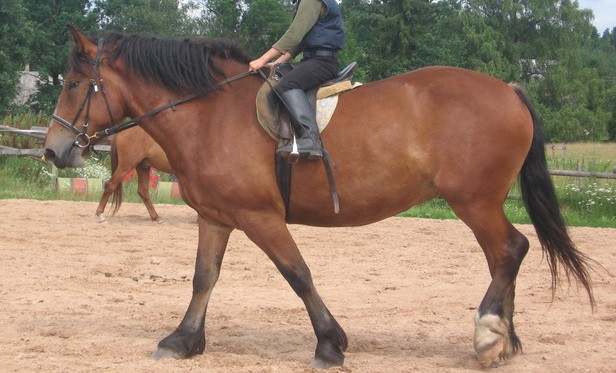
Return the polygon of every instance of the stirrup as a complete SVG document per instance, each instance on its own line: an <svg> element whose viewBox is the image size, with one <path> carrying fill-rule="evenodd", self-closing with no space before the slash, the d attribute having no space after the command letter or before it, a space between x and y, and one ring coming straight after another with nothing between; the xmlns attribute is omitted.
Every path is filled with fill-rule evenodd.
<svg viewBox="0 0 616 373"><path fill-rule="evenodd" d="M287 158L287 162L290 163L295 163L299 160L300 156L299 149L298 151L297 139L295 135L295 133L293 136L292 149Z"/></svg>
<svg viewBox="0 0 616 373"><path fill-rule="evenodd" d="M295 135L293 137L293 141L291 145L287 145L281 146L276 149L276 154L277 154L286 159L287 163L296 163L300 158L300 154L298 148L297 141Z"/></svg>
<svg viewBox="0 0 616 373"><path fill-rule="evenodd" d="M314 160L321 159L323 156L323 151L320 149L309 148L306 150L302 149L301 152L298 146L297 138L294 136L292 144L288 145L282 146L276 149L276 153L286 159L288 163L296 163L299 159Z"/></svg>

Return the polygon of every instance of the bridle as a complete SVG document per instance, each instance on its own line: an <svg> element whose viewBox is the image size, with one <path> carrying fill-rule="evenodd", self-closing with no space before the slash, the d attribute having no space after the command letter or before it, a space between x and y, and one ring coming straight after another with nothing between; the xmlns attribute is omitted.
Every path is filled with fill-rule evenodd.
<svg viewBox="0 0 616 373"><path fill-rule="evenodd" d="M212 90L236 80L243 78L252 74L249 70L218 82L214 85L203 91L198 93L175 101L169 99L169 104L154 109L142 115L117 125L111 126L115 122L106 92L102 75L100 71L100 65L104 44L104 40L101 38L98 43L98 48L96 58L92 59L88 57L80 57L85 61L92 65L94 72L94 77L90 79L88 90L72 122L70 122L52 113L52 119L75 135L74 145L84 149L90 146L92 139L101 139L112 135L138 125L139 121L171 108L175 110L176 106L187 102L199 97ZM97 132L92 135L88 135L88 125L92 95L100 92L102 94L109 117L109 123L110 127ZM74 124L82 113L85 107L84 121L81 132Z"/></svg>
<svg viewBox="0 0 616 373"><path fill-rule="evenodd" d="M99 70L102 54L104 41L101 38L98 43L98 48L96 58L92 59L88 57L80 57L91 65L94 70L94 77L90 79L88 90L72 122L70 122L52 113L52 119L70 131L76 136L74 144L80 148L84 148L88 147L95 136L91 136L87 135L92 95L100 91L103 97L109 117L109 124L114 122L113 117L104 85L103 79ZM85 107L84 123L80 132L74 124L77 121Z"/></svg>

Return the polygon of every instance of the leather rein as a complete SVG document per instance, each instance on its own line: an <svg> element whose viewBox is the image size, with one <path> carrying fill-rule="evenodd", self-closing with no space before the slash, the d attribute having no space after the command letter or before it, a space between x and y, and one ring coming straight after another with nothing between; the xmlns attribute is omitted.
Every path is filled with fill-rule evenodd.
<svg viewBox="0 0 616 373"><path fill-rule="evenodd" d="M71 123L65 119L54 114L51 116L53 120L73 133L75 137L74 145L83 148L90 147L92 139L101 139L115 134L138 125L139 121L171 108L175 110L175 106L188 102L202 96L208 92L230 82L243 78L252 74L248 71L233 76L220 81L205 91L174 101L170 99L169 104L157 108L137 117L97 132L92 135L87 135L91 100L92 95L99 92L102 94L109 117L109 125L115 123L109 103L108 97L105 90L103 78L99 68L102 57L104 43L104 39L99 39L98 46L97 55L95 59L80 57L85 61L92 65L95 71L95 76L90 81L88 91L77 112ZM84 122L81 131L74 125L85 108Z"/></svg>

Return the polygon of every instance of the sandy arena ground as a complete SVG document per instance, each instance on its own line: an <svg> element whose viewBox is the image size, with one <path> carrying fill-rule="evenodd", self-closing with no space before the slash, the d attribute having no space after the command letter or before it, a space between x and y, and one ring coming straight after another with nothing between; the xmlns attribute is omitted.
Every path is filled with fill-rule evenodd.
<svg viewBox="0 0 616 373"><path fill-rule="evenodd" d="M267 257L240 232L233 232L223 265L222 274L211 299L206 323L207 343L205 354L186 360L153 360L148 357L160 340L176 328L189 302L197 237L196 214L186 206L157 205L164 224L151 223L143 205L124 203L118 215L101 224L95 222L96 203L56 201L0 200L0 327L3 341L0 345L0 371L72 372L77 371L157 372L205 371L210 372L309 372L316 342L305 308ZM344 367L329 369L334 372L449 372L480 371L472 346L473 316L490 280L485 259L469 229L459 221L392 218L367 227L327 229L298 226L290 227L310 268L321 296L347 333L350 343ZM550 276L531 226L518 227L532 242L517 282L516 329L523 343L524 353L488 372L616 372L616 278L600 271L594 275L598 311L592 314L586 296L573 285L560 288L551 304ZM616 229L571 228L571 234L580 249L602 264L610 272L616 275Z"/></svg>

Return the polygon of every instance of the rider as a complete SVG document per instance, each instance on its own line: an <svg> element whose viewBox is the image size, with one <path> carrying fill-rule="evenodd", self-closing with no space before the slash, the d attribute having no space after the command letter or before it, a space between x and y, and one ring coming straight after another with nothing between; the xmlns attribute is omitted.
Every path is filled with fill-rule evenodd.
<svg viewBox="0 0 616 373"><path fill-rule="evenodd" d="M336 76L340 67L337 52L343 48L345 40L345 30L337 0L299 0L293 21L284 35L266 52L259 58L250 62L249 67L250 71L255 72L267 65L271 67L276 64L290 61L302 51L303 57L293 70L284 75L274 89L290 112L294 129L299 136L297 145L300 156L309 159L316 159L322 157L322 146L316 121L314 109L310 103L305 92ZM276 153L286 156L292 151L292 146L288 145L277 148ZM277 57L274 62L269 62Z"/></svg>

